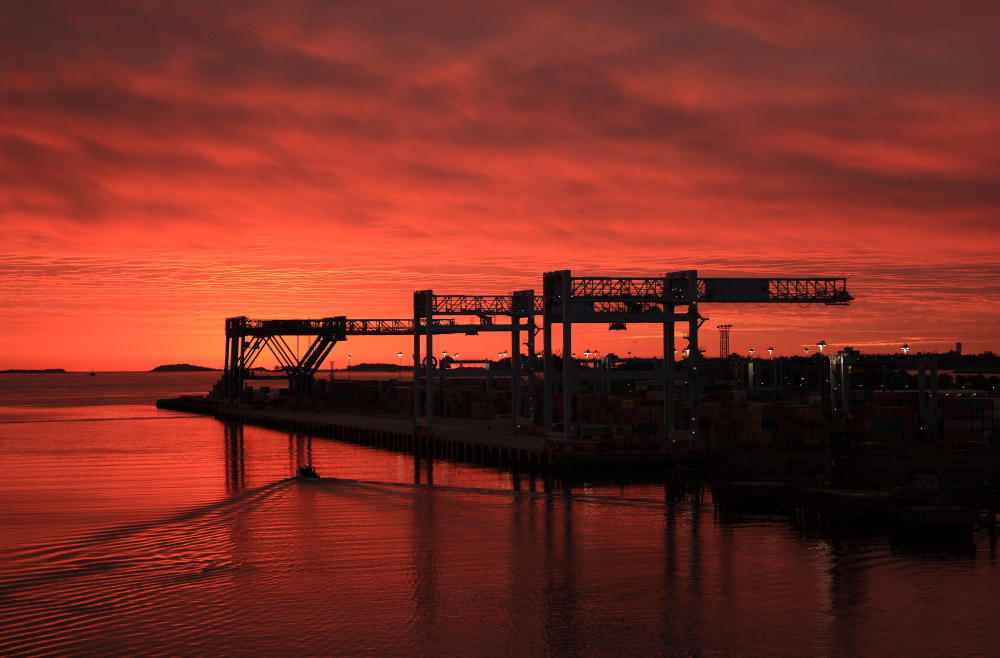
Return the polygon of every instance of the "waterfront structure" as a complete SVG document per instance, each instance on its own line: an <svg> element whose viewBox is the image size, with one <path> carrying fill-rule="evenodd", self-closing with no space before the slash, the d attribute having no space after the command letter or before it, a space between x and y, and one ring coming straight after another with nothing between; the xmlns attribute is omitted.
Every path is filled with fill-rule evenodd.
<svg viewBox="0 0 1000 658"><path fill-rule="evenodd" d="M255 363L266 348L274 357L287 380L293 394L300 395L306 390L319 368L338 342L346 341L349 336L391 336L410 335L414 333L414 322L410 319L350 319L340 316L317 319L251 319L245 316L226 318L226 349L223 381L224 397L231 402L241 401L245 381L249 379L273 379L276 375L255 371ZM285 339L290 336L312 338L305 352L299 355ZM440 330L455 324L453 320L435 320Z"/></svg>
<svg viewBox="0 0 1000 658"><path fill-rule="evenodd" d="M482 332L510 332L510 368L504 371L491 371L490 377L510 377L512 386L511 405L512 422L516 427L522 414L522 377L525 373L521 357L521 337L523 332L527 338L529 384L534 382L535 338L537 333L535 315L542 311L541 300L536 297L533 290L516 291L509 295L435 294L433 290L414 291L413 299L414 371L413 388L415 417L421 419L428 428L432 426L434 411L434 388L431 380L437 364L433 349L433 337L437 334L462 333L468 335L477 335ZM455 317L478 317L478 323L456 323ZM534 411L534 385L530 385L530 410ZM509 317L509 324L500 324L495 320L499 317ZM421 335L423 338L423 352L426 356L422 357ZM443 318L448 324L444 324L439 316L451 316Z"/></svg>
<svg viewBox="0 0 1000 658"><path fill-rule="evenodd" d="M342 315L314 320L256 320L241 316L226 320L226 357L222 388L225 399L236 403L243 398L244 381L258 376L253 365L265 348L275 356L294 396L304 396L318 369L337 343L353 335L414 335L413 414L430 431L435 413L433 378L436 372L443 379L443 369L433 354L434 335L462 333L473 336L481 332L510 332L511 346L509 368L492 370L489 376L511 379L510 414L515 431L524 416L523 378L528 377L527 418L531 424L537 422L535 337L538 331L536 316L543 315L543 379L541 427L544 436L561 434L563 442L572 443L579 429L574 420L573 397L580 381L603 378L609 391L611 380L642 380L663 382L663 442L673 439L698 440L698 409L702 380L697 371L702 360L698 331L707 319L699 313L699 303L818 303L843 306L852 300L844 278L703 278L694 270L674 272L658 277L575 277L569 269L544 273L542 297L529 289L506 295L435 294L433 290L414 291L412 319L349 319ZM663 356L654 370L636 370L629 367L605 368L581 367L573 357L573 324L603 323L619 331L631 323L659 323L663 329ZM675 323L687 323L684 363L676 363ZM551 333L555 324L562 324L562 355L560 372L556 372ZM686 384L686 423L678 423L677 383ZM286 336L306 336L313 339L302 356L287 343ZM555 384L561 387L561 427L554 422ZM527 364L521 358L521 335L527 336ZM461 317L476 317L479 323L458 323ZM498 316L510 318L508 323L497 323Z"/></svg>
<svg viewBox="0 0 1000 658"><path fill-rule="evenodd" d="M698 400L700 392L698 365L702 358L698 333L706 319L699 312L700 303L819 303L829 305L846 305L854 298L847 290L845 278L703 278L694 270L674 272L658 277L577 277L569 270L546 272L543 278L544 350L544 431L552 431L552 401L554 373L552 367L552 325L562 324L563 355L572 354L572 328L574 324L602 323L622 325L630 322L662 324L663 354L660 368L655 374L623 370L616 373L615 379L650 379L663 381L663 439L698 439ZM563 358L561 383L563 412L562 433L565 441L570 442L574 435L572 397L577 381L594 376L590 371L578 368L572 359ZM687 384L688 426L682 437L677 421L676 384L679 380ZM688 332L684 369L679 369L675 359L675 326L677 322L687 323ZM683 313L676 312L678 306L686 308Z"/></svg>

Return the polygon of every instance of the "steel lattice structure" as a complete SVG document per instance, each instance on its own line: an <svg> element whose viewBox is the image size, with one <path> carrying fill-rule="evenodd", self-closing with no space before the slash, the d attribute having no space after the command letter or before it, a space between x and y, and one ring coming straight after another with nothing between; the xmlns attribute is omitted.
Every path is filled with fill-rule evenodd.
<svg viewBox="0 0 1000 658"><path fill-rule="evenodd" d="M403 335L414 335L414 319L347 319L345 334L349 336ZM434 324L436 328L452 327L456 325L455 321L450 319L436 320Z"/></svg>
<svg viewBox="0 0 1000 658"><path fill-rule="evenodd" d="M236 321L242 320L242 322L227 323L227 336L235 335L265 337L280 335L316 336L326 333L336 333L343 334L346 319L342 317L335 317L320 319L279 319L269 320L251 319L243 317L229 319Z"/></svg>
<svg viewBox="0 0 1000 658"><path fill-rule="evenodd" d="M671 272L658 277L634 277L574 276L570 270L544 273L543 288L545 394L543 423L547 431L552 430L552 398L555 373L552 367L552 325L562 323L563 343L562 375L563 437L568 443L573 437L573 395L575 380L591 377L592 373L576 367L572 354L572 324L608 323L611 328L622 329L630 322L663 324L663 357L661 370L651 377L648 372L635 374L633 378L662 379L664 388L664 408L665 440L676 426L675 381L687 382L691 430L689 439L697 436L699 387L696 372L701 355L697 332L706 319L699 312L699 303L787 303L845 305L852 300L845 278L821 277L793 278L701 278L695 270ZM687 323L688 355L682 369L675 362L674 327L677 322ZM728 328L722 337L721 351L728 352ZM615 377L625 377L628 373L616 372ZM681 313L677 312L678 305L687 309Z"/></svg>
<svg viewBox="0 0 1000 658"><path fill-rule="evenodd" d="M847 290L846 278L697 278L695 298L691 297L688 277L673 274L660 277L625 278L605 277L572 277L570 293L574 301L600 303L668 303L684 305L693 302L729 303L821 303L835 305L848 304L853 298ZM561 290L545 294L554 302L561 301Z"/></svg>
<svg viewBox="0 0 1000 658"><path fill-rule="evenodd" d="M511 337L511 367L509 371L492 371L491 376L510 376L512 384L512 423L517 426L522 410L522 375L527 374L530 382L534 377L534 368L529 368L524 374L521 353L520 335L523 330L527 334L528 364L534 360L535 352L534 342L536 331L535 316L543 312L544 301L535 295L533 290L516 291L509 295L486 295L436 294L431 290L420 290L413 293L414 315L414 364L422 364L423 368L415 367L413 385L415 415L420 418L422 405L424 422L430 428L434 413L434 390L432 379L435 369L433 346L433 335L463 332L473 336L481 332L509 332ZM438 315L474 316L479 319L479 324L456 324L441 327ZM509 316L509 324L501 324L496 321L496 316ZM529 415L533 415L534 397L529 395ZM421 360L422 348L426 358ZM425 338L421 347L421 333ZM444 373L442 369L439 373L443 379Z"/></svg>
<svg viewBox="0 0 1000 658"><path fill-rule="evenodd" d="M431 291L416 291L415 296L415 317L424 317L426 302L423 294L431 292L432 304L431 310L433 314L448 315L474 315L478 316L501 315L527 315L529 306L536 314L541 314L543 310L543 300L532 295L530 300L519 298L514 295L436 295Z"/></svg>
<svg viewBox="0 0 1000 658"><path fill-rule="evenodd" d="M434 334L477 333L481 331L499 331L511 333L511 369L495 375L512 377L513 422L517 424L521 409L521 377L526 374L530 381L535 375L534 366L523 369L520 338L522 330L527 333L529 363L534 363L536 316L544 317L544 429L552 431L553 372L552 326L562 324L564 358L561 376L564 411L563 440L571 441L574 380L591 377L594 373L578 369L572 359L572 324L577 323L607 323L611 328L621 329L631 322L663 325L663 357L661 371L631 375L618 369L604 377L656 379L664 382L664 420L667 439L676 426L674 383L683 381L688 387L692 433L697 431L697 365L701 357L697 332L706 319L699 314L700 303L786 303L844 305L853 300L844 277L701 278L695 269L650 277L573 276L569 270L544 273L542 296L526 289L509 295L437 295L431 290L414 291L412 319L350 319L340 316L317 319L254 319L239 317L226 319L226 367L223 381L228 399L237 401L242 395L243 383L260 354L268 348L288 377L292 390L302 391L336 344L349 336L414 335L414 368L415 415L420 418L423 404L428 425L433 415L433 387L429 385L434 370L433 341ZM681 368L675 361L674 328L677 322L687 323L688 357ZM314 338L301 358L287 343L286 336L308 336ZM479 323L459 323L452 317L443 318L435 316L474 316ZM728 352L728 328L720 345L720 352ZM426 400L421 397L421 377L426 376ZM424 339L426 360L421 359L421 335ZM509 323L497 322L498 315L510 317Z"/></svg>
<svg viewBox="0 0 1000 658"><path fill-rule="evenodd" d="M243 384L260 355L267 347L289 379L289 386L299 394L313 377L336 343L346 339L347 319L341 316L318 319L252 319L242 316L226 319L226 358L223 378L226 397L233 401L241 400L243 393ZM309 336L314 338L302 356L298 356L285 339L286 336Z"/></svg>
<svg viewBox="0 0 1000 658"><path fill-rule="evenodd" d="M265 349L272 353L282 370L288 378L290 387L297 392L305 388L338 343L347 340L349 336L394 336L414 334L414 319L348 319L343 316L321 319L251 319L244 316L226 319L226 363L223 378L226 397L234 401L240 399L245 380L249 378L256 362ZM307 336L313 338L306 351L300 357L285 339L289 336ZM453 319L438 319L433 324L438 331L454 328L456 324ZM421 320L421 326L426 326L426 320Z"/></svg>

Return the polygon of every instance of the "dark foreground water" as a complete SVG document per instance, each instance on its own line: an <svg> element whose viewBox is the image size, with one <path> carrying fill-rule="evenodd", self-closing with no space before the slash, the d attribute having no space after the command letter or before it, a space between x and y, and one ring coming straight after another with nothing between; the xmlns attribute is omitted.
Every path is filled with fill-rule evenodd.
<svg viewBox="0 0 1000 658"><path fill-rule="evenodd" d="M707 501L666 501L662 485L581 485L551 494L499 471L445 463L416 462L409 456L157 410L147 403L156 397L205 390L218 374L104 374L86 375L0 375L0 654L492 656L995 656L1000 650L995 610L1000 571L985 541L963 552L900 551L882 537L849 540L800 534L780 517L720 517ZM297 464L311 460L322 474L364 482L302 483L289 479Z"/></svg>

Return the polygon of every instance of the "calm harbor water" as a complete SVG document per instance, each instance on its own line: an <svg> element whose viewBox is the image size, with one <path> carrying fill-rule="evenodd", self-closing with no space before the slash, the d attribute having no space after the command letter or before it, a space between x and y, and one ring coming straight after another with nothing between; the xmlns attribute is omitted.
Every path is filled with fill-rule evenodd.
<svg viewBox="0 0 1000 658"><path fill-rule="evenodd" d="M414 459L407 455L158 410L150 404L158 397L208 390L218 373L103 373L87 375L0 375L0 655L64 654L476 656L991 656L1000 644L994 616L1000 570L985 541L962 553L901 550L884 537L846 538L801 534L783 517L728 517L717 513L707 496L670 501L661 485L584 483L550 494L499 470ZM351 482L301 483L288 477L301 462L313 462L322 475L349 478Z"/></svg>

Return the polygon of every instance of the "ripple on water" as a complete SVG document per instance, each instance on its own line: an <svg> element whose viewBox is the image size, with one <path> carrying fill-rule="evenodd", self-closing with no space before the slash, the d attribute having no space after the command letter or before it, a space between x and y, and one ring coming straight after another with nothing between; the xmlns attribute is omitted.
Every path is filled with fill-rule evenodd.
<svg viewBox="0 0 1000 658"><path fill-rule="evenodd" d="M710 504L664 503L662 485L583 485L571 495L512 490L510 474L439 462L434 467L435 487L411 485L420 467L410 456L254 428L236 432L208 418L150 417L149 408L123 410L121 405L68 411L59 407L31 413L67 421L0 425L0 650L0 654L422 655L524 655L939 656L983 655L1000 641L991 616L998 571L988 555L905 554L881 539L850 541L800 535L782 517L719 517ZM285 479L304 458L318 464L320 472L358 479L304 483Z"/></svg>

